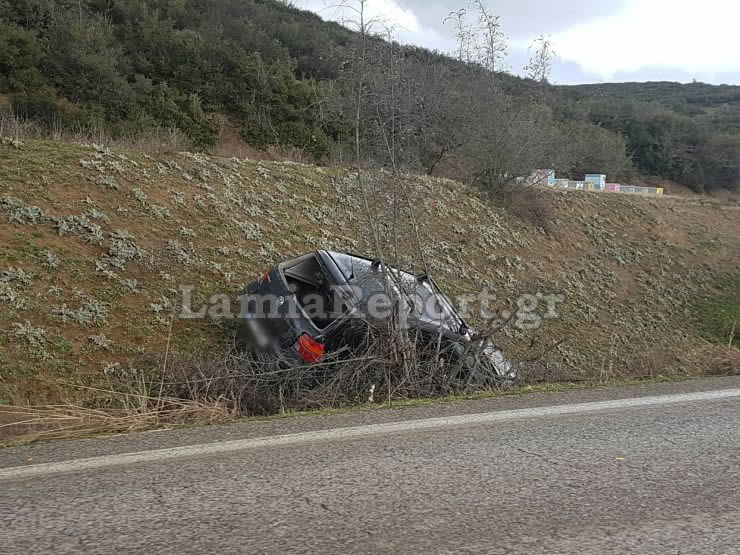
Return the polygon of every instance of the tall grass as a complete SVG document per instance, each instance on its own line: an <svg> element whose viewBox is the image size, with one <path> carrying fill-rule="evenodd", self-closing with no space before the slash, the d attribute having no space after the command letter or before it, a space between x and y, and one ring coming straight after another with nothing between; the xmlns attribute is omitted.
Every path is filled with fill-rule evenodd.
<svg viewBox="0 0 740 555"><path fill-rule="evenodd" d="M77 144L98 144L142 152L149 155L174 153L197 150L187 136L175 127L151 127L139 132L128 132L117 135L98 125L67 125L56 119L50 125L38 120L24 118L10 112L0 112L0 137L7 137L19 140L45 140ZM272 146L265 150L259 150L247 144L237 136L232 134L222 136L216 145L206 151L209 155L228 158L233 157L272 161L289 161L301 163L310 163L315 160L299 148Z"/></svg>
<svg viewBox="0 0 740 555"><path fill-rule="evenodd" d="M100 144L143 152L147 154L167 154L189 150L193 148L191 141L177 128L155 127L149 128L137 133L128 133L115 136L101 126L94 125L88 126L79 125L73 126L64 125L60 120L54 120L49 124L36 120L23 118L11 113L0 113L0 136L21 140L46 140L79 144Z"/></svg>

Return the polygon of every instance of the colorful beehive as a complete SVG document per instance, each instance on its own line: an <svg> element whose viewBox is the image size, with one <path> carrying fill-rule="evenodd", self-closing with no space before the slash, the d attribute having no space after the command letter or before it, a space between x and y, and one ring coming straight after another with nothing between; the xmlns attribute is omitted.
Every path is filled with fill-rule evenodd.
<svg viewBox="0 0 740 555"><path fill-rule="evenodd" d="M618 191L622 193L636 194L647 195L663 195L663 188L651 187L647 187L628 185L618 185ZM607 190L611 190L609 187L610 184L607 184Z"/></svg>
<svg viewBox="0 0 740 555"><path fill-rule="evenodd" d="M540 185L555 186L555 170L549 169L538 169L533 172L529 179L530 183Z"/></svg>
<svg viewBox="0 0 740 555"><path fill-rule="evenodd" d="M589 190L597 190L601 191L604 190L606 183L606 175L602 174L586 174L585 179L586 182L594 185Z"/></svg>

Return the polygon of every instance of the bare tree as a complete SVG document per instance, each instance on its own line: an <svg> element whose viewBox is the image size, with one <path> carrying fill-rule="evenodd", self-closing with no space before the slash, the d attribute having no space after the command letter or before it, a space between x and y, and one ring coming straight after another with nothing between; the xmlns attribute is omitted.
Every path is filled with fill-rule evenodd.
<svg viewBox="0 0 740 555"><path fill-rule="evenodd" d="M491 78L495 83L495 72L501 70L505 59L509 51L507 39L503 32L501 20L500 16L495 14L491 8L487 6L483 0L473 0L472 5L477 12L479 29L481 36L480 42L477 46L479 53L479 63L491 73Z"/></svg>
<svg viewBox="0 0 740 555"><path fill-rule="evenodd" d="M556 54L552 49L550 38L544 35L540 35L532 44L529 49L533 54L529 62L524 68L529 78L540 83L548 83L552 67Z"/></svg>
<svg viewBox="0 0 740 555"><path fill-rule="evenodd" d="M358 30L358 40L348 64L350 68L343 81L350 91L355 153L354 168L361 206L371 233L375 257L380 265L386 296L392 304L394 314L388 323L391 341L390 350L393 357L402 362L406 372L410 371L412 363L407 321L409 311L401 280L394 276L387 263L389 249L393 254L398 268L398 231L401 205L399 165L398 154L403 150L401 146L409 113L408 106L414 100L404 86L402 47L393 41L393 28L376 19L367 17L367 0L347 0L337 6L352 11L354 19L344 23ZM392 170L392 178L386 183L378 183L364 174L366 159L372 160L385 159ZM385 35L381 40L381 31Z"/></svg>
<svg viewBox="0 0 740 555"><path fill-rule="evenodd" d="M474 38L474 32L472 27L467 20L467 10L461 7L459 10L450 12L443 22L443 24L451 23L454 28L457 45L456 57L459 61L468 63L472 61L471 49Z"/></svg>

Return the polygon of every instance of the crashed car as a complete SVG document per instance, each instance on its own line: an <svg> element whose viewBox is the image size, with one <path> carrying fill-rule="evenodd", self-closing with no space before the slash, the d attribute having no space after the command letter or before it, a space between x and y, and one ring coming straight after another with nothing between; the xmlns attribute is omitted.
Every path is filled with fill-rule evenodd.
<svg viewBox="0 0 740 555"><path fill-rule="evenodd" d="M495 345L478 337L459 315L448 298L429 275L415 275L384 265L379 261L351 254L319 250L277 265L248 286L242 295L237 337L239 345L262 361L279 360L313 364L318 363L334 353L340 353L361 343L369 323L386 320L401 309L410 335L423 347L432 348L452 369L456 369L468 382L481 377L495 381L509 382L516 379L516 372Z"/></svg>

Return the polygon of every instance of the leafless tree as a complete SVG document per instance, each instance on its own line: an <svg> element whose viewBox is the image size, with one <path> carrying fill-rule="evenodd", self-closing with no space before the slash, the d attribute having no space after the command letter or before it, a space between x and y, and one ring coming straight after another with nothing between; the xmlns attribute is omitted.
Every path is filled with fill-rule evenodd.
<svg viewBox="0 0 740 555"><path fill-rule="evenodd" d="M479 63L490 72L491 79L495 82L495 72L503 69L502 65L509 51L507 39L503 32L501 18L482 0L473 0L472 4L478 15L478 25L480 33L480 42L477 46L479 53Z"/></svg>
<svg viewBox="0 0 740 555"><path fill-rule="evenodd" d="M529 49L533 54L529 62L524 68L529 78L540 83L547 83L550 77L553 62L557 54L552 49L550 38L544 35L540 35L532 44Z"/></svg>
<svg viewBox="0 0 740 555"><path fill-rule="evenodd" d="M456 11L450 12L443 22L443 24L452 24L454 29L457 45L457 49L455 53L458 61L468 63L472 61L472 55L471 51L474 40L474 31L467 19L467 8L461 8Z"/></svg>
<svg viewBox="0 0 740 555"><path fill-rule="evenodd" d="M354 14L353 19L345 23L358 30L357 43L348 62L343 81L350 93L354 141L354 168L360 201L372 238L374 251L381 268L386 295L394 307L393 316L388 323L392 344L390 350L405 368L412 364L406 319L409 312L399 279L390 271L389 254L394 258L394 267L398 267L399 235L403 196L401 192L400 155L405 152L403 145L406 140L414 97L407 84L402 47L393 40L393 28L376 19L367 18L367 0L349 0L338 5ZM377 179L367 178L364 172L366 164L372 160L386 162L391 171L391 178L379 183Z"/></svg>

